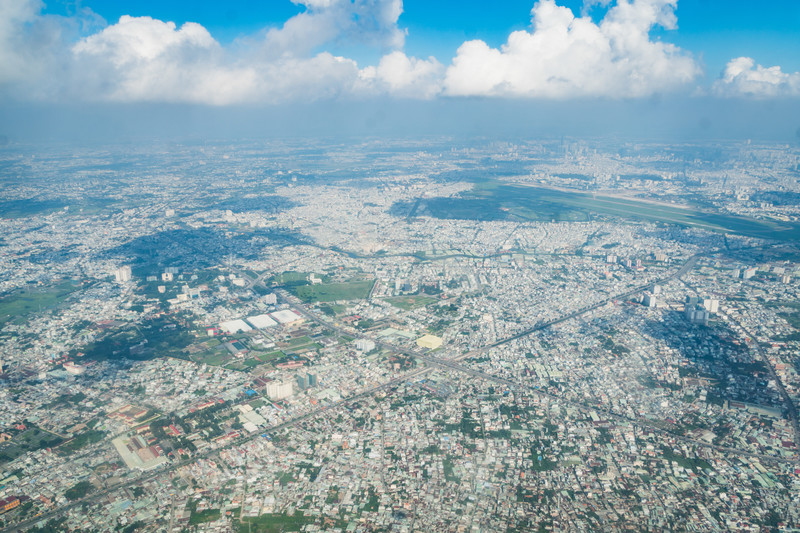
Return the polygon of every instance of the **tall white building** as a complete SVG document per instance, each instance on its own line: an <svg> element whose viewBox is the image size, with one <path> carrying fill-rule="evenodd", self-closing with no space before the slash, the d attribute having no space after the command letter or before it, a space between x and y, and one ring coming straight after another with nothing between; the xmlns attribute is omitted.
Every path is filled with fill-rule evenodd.
<svg viewBox="0 0 800 533"><path fill-rule="evenodd" d="M122 266L115 271L114 275L117 282L126 282L131 280L132 272L130 266Z"/></svg>
<svg viewBox="0 0 800 533"><path fill-rule="evenodd" d="M359 339L354 343L357 349L363 352L369 352L373 350L376 346L374 342L368 339Z"/></svg>
<svg viewBox="0 0 800 533"><path fill-rule="evenodd" d="M289 397L293 395L293 387L291 382L270 382L265 389L268 397L273 400L280 400Z"/></svg>
<svg viewBox="0 0 800 533"><path fill-rule="evenodd" d="M703 306L708 312L713 313L717 313L719 309L719 300L707 298L703 300Z"/></svg>

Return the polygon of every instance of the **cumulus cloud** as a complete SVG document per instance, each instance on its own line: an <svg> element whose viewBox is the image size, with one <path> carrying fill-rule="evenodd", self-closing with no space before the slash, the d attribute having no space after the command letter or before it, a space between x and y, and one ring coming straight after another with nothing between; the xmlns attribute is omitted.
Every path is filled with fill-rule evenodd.
<svg viewBox="0 0 800 533"><path fill-rule="evenodd" d="M362 95L380 92L413 96L417 89L424 95L432 94L430 78L444 70L437 62L408 58L397 49L403 46L405 32L396 25L403 8L401 0L297 0L307 9L279 27L268 30L258 38L247 39L231 49L223 48L202 25L187 22L181 26L148 17L122 16L118 22L82 39L71 47L66 92L76 98L123 102L144 101L200 103L218 105L241 103L273 103L300 99L309 100L347 95ZM355 61L316 49L336 41L365 43L391 50L377 66L360 69Z"/></svg>
<svg viewBox="0 0 800 533"><path fill-rule="evenodd" d="M307 12L292 18L281 28L268 32L263 43L270 53L264 53L264 48L246 51L235 57L218 43L203 26L189 22L181 26L147 17L123 16L118 22L80 41L72 47L74 63L72 71L76 81L72 86L77 95L119 102L140 101L187 102L217 105L254 102L278 102L301 99L309 100L347 95L366 95L380 92L408 96L428 96L436 93L443 68L434 58L427 61L409 57L397 50L382 57L377 67L359 68L355 61L326 52L314 53L307 47L291 46L291 41L308 32L322 43L343 31L332 22L344 20L338 13L344 3L333 0L316 0L307 4L322 10L323 15ZM391 0L382 7L373 1L369 7L377 7L376 15L388 29L387 42L397 42L391 27L399 15L397 0ZM345 2L363 14L363 4ZM329 20L326 10L336 10L337 16ZM383 30L375 29L375 36Z"/></svg>
<svg viewBox="0 0 800 533"><path fill-rule="evenodd" d="M386 92L399 96L419 98L431 98L437 95L441 90L441 82L444 71L444 66L431 56L426 60L406 56L402 51L395 51L382 57L376 67L367 67L360 72L360 77L366 83L366 88L381 92Z"/></svg>
<svg viewBox="0 0 800 533"><path fill-rule="evenodd" d="M672 44L651 40L649 33L656 24L670 30L676 27L675 9L677 0L618 0L598 24L587 17L576 17L570 9L557 5L554 0L539 0L532 9L532 30L511 32L506 44L499 49L492 48L480 40L467 41L459 48L451 66L447 69L444 86L445 94L464 95L563 98L586 96L641 97L678 88L694 80L700 73L700 68L692 57Z"/></svg>
<svg viewBox="0 0 800 533"><path fill-rule="evenodd" d="M27 98L40 98L52 94L62 81L68 61L65 57L65 50L69 48L65 43L77 36L80 31L89 31L97 27L102 20L87 8L79 9L74 17L46 16L40 15L44 4L39 0L0 0L0 87L5 95L20 96Z"/></svg>
<svg viewBox="0 0 800 533"><path fill-rule="evenodd" d="M73 88L83 96L114 101L178 101L223 104L238 102L251 96L256 89L256 75L253 68L228 65L223 50L203 26L189 22L179 28L173 23L142 17L122 16L118 23L80 41L72 47L74 62L73 73L75 77Z"/></svg>
<svg viewBox="0 0 800 533"><path fill-rule="evenodd" d="M717 95L726 96L746 96L760 98L786 96L800 96L800 72L790 73L783 72L780 66L764 67L755 63L754 59L747 57L738 57L729 61L721 77L713 84L713 90Z"/></svg>
<svg viewBox="0 0 800 533"><path fill-rule="evenodd" d="M178 102L220 105L393 95L402 98L423 98L469 96L559 98L597 96L627 98L643 97L689 85L700 73L699 65L689 54L671 44L650 38L653 27L676 28L675 0L584 0L582 17L552 0L539 0L533 5L531 30L512 32L504 46L494 49L479 39L463 43L449 67L432 58L410 57L403 52L406 31L397 24L403 9L402 0L291 0L305 9L281 25L241 39L229 46L222 46L203 26L190 22L180 25L147 17L124 16L110 25L86 9L71 17L44 16L42 0L0 0L0 98L129 102ZM732 60L712 89L718 95L780 96L800 94L800 73L783 73L779 67L763 68L747 57ZM359 66L354 59L334 55L330 50L351 48L364 45L383 54L375 65ZM585 14L595 9L604 14L599 22Z"/></svg>
<svg viewBox="0 0 800 533"><path fill-rule="evenodd" d="M396 25L402 12L402 0L291 0L296 4L305 5L306 11L291 18L279 28L274 28L267 31L263 50L270 55L309 55L319 47L332 42L343 41L379 46L390 49L400 49L404 46L405 32Z"/></svg>

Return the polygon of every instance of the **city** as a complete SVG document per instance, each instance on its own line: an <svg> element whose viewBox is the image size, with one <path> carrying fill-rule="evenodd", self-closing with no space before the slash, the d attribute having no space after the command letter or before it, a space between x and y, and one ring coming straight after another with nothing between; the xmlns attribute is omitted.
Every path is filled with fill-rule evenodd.
<svg viewBox="0 0 800 533"><path fill-rule="evenodd" d="M594 530L789 531L800 528L800 432L797 409L800 398L800 249L800 147L778 142L634 142L568 137L510 142L439 137L420 140L329 139L68 146L48 144L0 146L2 177L0 260L0 525L3 531L590 531Z"/></svg>

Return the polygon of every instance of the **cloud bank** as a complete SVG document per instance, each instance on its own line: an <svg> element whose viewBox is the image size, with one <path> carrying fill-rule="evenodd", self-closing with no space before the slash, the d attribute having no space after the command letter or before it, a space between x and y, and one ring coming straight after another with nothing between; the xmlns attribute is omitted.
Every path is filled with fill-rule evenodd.
<svg viewBox="0 0 800 533"><path fill-rule="evenodd" d="M656 24L671 30L676 24L674 12L677 0L621 0L609 10L601 22L596 25L589 17L575 17L571 10L557 5L554 0L540 0L532 10L532 31L514 31L500 50L492 48L480 40L466 42L460 47L446 76L445 91L452 95L463 95L565 98L579 96L641 97L678 88L691 82L701 73L694 59L674 45L650 40L649 32Z"/></svg>
<svg viewBox="0 0 800 533"><path fill-rule="evenodd" d="M86 9L71 17L44 16L41 0L0 0L0 95L24 101L66 102L159 102L215 105L262 104L333 99L355 100L385 96L404 99L456 98L468 96L555 99L594 97L615 99L640 98L668 92L691 92L703 70L689 52L651 37L653 28L676 29L675 0L588 0L581 17L552 0L540 0L532 6L530 31L514 31L498 50L477 39L463 43L448 66L435 58L410 57L403 51L408 32L397 24L403 10L402 0L291 0L305 9L282 24L223 47L202 25L190 22L180 25L147 17L124 16L110 26ZM800 92L800 73L784 74L779 67L763 68L747 57L732 60L711 91L718 96L797 96ZM360 46L381 51L381 58L374 65L360 65L353 59L332 54L329 50ZM603 19L595 22L586 13L594 3L609 7Z"/></svg>
<svg viewBox="0 0 800 533"><path fill-rule="evenodd" d="M716 94L722 96L754 97L759 98L800 96L800 72L790 73L783 73L780 66L764 67L755 63L754 59L747 57L739 57L731 60L726 66L721 78L714 83L713 89Z"/></svg>

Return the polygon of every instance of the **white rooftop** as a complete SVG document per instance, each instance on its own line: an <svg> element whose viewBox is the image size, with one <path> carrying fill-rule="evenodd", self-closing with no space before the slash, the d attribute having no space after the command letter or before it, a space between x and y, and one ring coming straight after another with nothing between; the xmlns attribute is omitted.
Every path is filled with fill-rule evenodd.
<svg viewBox="0 0 800 533"><path fill-rule="evenodd" d="M255 327L259 329L263 329L276 326L278 323L266 314L259 315L253 316L247 318L246 320Z"/></svg>
<svg viewBox="0 0 800 533"><path fill-rule="evenodd" d="M302 318L301 316L292 310L288 309L281 310L271 313L271 317L278 321L281 324L286 324L294 322Z"/></svg>
<svg viewBox="0 0 800 533"><path fill-rule="evenodd" d="M220 328L229 333L233 333L250 331L253 329L245 321L240 319L235 319L237 320L233 320L220 323Z"/></svg>

